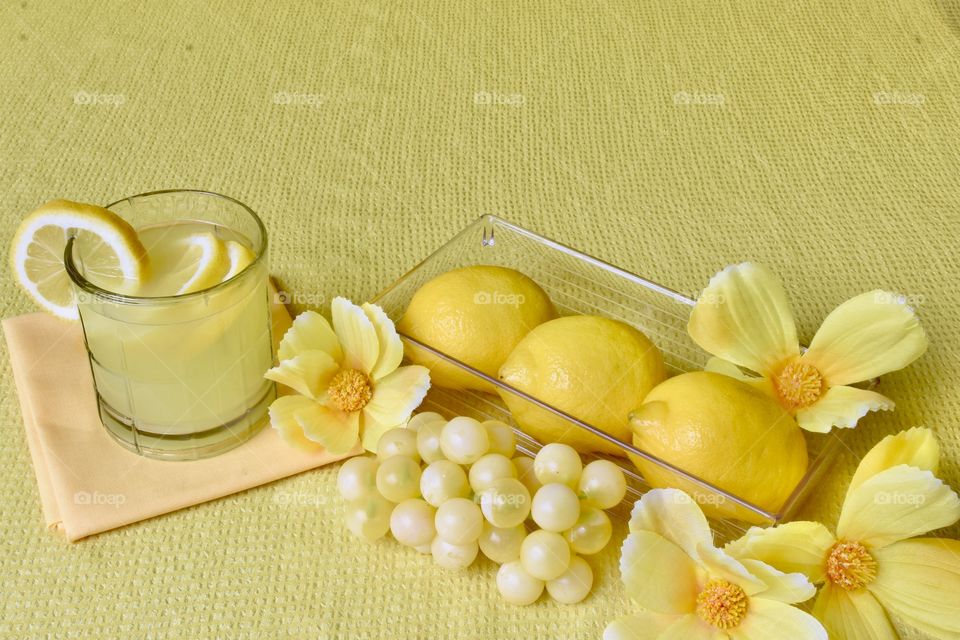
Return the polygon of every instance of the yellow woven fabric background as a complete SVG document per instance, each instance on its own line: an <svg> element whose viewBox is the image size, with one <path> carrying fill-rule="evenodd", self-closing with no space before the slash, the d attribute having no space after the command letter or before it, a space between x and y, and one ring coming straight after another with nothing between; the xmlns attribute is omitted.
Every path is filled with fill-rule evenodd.
<svg viewBox="0 0 960 640"><path fill-rule="evenodd" d="M881 389L899 402L896 413L868 416L849 440L850 448L805 513L833 525L842 492L859 457L885 433L921 424L936 430L944 449L943 477L960 488L960 308L958 301L960 220L960 9L955 1L843 2L598 1L568 2L377 2L158 3L8 1L0 7L0 210L6 242L22 215L53 196L102 203L155 188L200 187L236 196L262 214L272 238L272 269L304 307L322 308L335 295L368 299L481 213L494 213L686 293L694 294L719 267L745 259L762 260L783 276L806 340L833 306L856 293L883 286L913 297L931 340L931 351L910 369L884 378ZM630 610L616 571L618 543L592 563L599 577L593 595L581 605L516 608L500 603L490 562L451 574L392 542L360 545L343 530L333 488L336 466L69 545L43 530L37 493L6 356L3 348L0 538L0 636L71 637L599 638L606 622ZM4 317L34 309L4 269L0 284Z"/></svg>

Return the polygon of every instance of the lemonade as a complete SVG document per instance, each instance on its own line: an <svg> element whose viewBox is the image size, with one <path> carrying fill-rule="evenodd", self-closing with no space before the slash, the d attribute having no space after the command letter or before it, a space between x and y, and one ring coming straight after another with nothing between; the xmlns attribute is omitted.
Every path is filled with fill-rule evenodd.
<svg viewBox="0 0 960 640"><path fill-rule="evenodd" d="M221 196L196 192L164 192L127 199L109 207L133 225L146 252L145 269L137 281L109 271L84 268L96 262L101 247L68 242L66 265L74 284L103 423L114 438L129 448L153 457L187 459L213 455L244 442L264 425L268 406L275 396L275 386L262 375L273 363L264 230L258 219L241 204Z"/></svg>

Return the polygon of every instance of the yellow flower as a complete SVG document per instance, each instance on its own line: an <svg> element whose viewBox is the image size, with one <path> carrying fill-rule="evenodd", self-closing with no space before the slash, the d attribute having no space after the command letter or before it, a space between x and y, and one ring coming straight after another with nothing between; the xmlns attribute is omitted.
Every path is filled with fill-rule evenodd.
<svg viewBox="0 0 960 640"><path fill-rule="evenodd" d="M801 354L794 320L782 283L766 268L759 264L744 263L728 267L716 274L699 298L691 314L687 330L696 343L716 357L706 368L742 378L735 364L763 376L756 383L774 396L796 419L802 428L815 432L828 432L833 426L851 428L869 411L894 409L894 402L879 393L849 386L907 366L926 351L927 339L912 309L894 294L878 290L859 295L842 304L827 316L807 350Z"/></svg>
<svg viewBox="0 0 960 640"><path fill-rule="evenodd" d="M751 528L744 537L726 546L728 552L745 562L749 559L763 561L781 570L803 572L813 583L824 583L813 610L835 640L894 640L898 637L887 612L935 638L960 639L960 541L936 538L910 538L956 523L960 517L960 498L934 475L939 461L939 446L929 429L916 428L883 439L863 458L851 482L834 535L819 522L793 522L770 529Z"/></svg>
<svg viewBox="0 0 960 640"><path fill-rule="evenodd" d="M301 395L280 396L270 405L269 413L272 425L289 444L312 452L322 447L333 454L344 454L353 449L361 435L364 448L374 452L378 440L385 431L403 424L422 401L430 385L428 368L420 366L399 366L403 356L403 345L393 323L379 306L368 304L358 306L339 296L333 300L331 307L333 326L320 314L310 311L299 314L279 345L279 365L269 370L265 377L287 386Z"/></svg>
<svg viewBox="0 0 960 640"><path fill-rule="evenodd" d="M612 622L604 632L604 640L717 640L730 638L740 640L767 640L771 638L789 638L795 640L827 639L826 631L812 616L790 605L805 601L814 595L816 589L802 574L781 572L757 560L739 561L714 546L711 530L701 509L686 493L675 489L654 489L645 494L635 505L629 525L630 532L624 541L620 563L621 575L629 595L644 610Z"/></svg>

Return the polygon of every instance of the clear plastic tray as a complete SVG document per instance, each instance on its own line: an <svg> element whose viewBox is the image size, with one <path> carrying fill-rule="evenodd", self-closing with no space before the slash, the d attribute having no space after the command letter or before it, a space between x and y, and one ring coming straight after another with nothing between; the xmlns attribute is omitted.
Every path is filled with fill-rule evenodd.
<svg viewBox="0 0 960 640"><path fill-rule="evenodd" d="M671 375L703 368L709 356L691 340L685 328L694 301L674 291L489 214L478 219L378 295L375 300L395 322L400 319L415 292L430 279L454 268L480 264L497 265L517 269L532 278L548 293L560 315L581 314L601 315L631 324L646 334L660 349ZM403 335L403 339L504 390L520 396L569 421L575 428L584 429L613 443L624 451L640 456L670 470L703 489L697 500L706 503L733 505L736 512L746 517L711 517L715 533L724 540L736 536L746 528L745 519L756 524L773 524L788 518L812 491L842 445L839 433L806 434L810 466L789 499L772 513L681 470L541 401L476 370L426 344ZM468 415L482 420L495 419L513 424L518 437L518 449L525 454L534 456L542 444L517 427L499 396L472 391L456 391L434 386L421 407L447 416ZM633 503L650 488L627 457L585 456L610 458L623 469L628 479L628 495L614 514L626 517Z"/></svg>

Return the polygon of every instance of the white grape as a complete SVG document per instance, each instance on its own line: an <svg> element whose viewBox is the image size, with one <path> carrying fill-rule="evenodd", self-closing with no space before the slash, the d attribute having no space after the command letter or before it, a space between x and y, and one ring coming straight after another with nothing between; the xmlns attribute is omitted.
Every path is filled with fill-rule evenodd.
<svg viewBox="0 0 960 640"><path fill-rule="evenodd" d="M394 504L379 494L374 493L362 498L345 504L345 523L348 529L358 538L368 541L373 541L382 537L389 530L391 514Z"/></svg>
<svg viewBox="0 0 960 640"><path fill-rule="evenodd" d="M381 495L392 502L397 503L407 499L417 497L420 493L421 468L419 464L408 456L391 456L379 464L376 477L376 486Z"/></svg>
<svg viewBox="0 0 960 640"><path fill-rule="evenodd" d="M487 453L489 446L489 439L486 429L476 419L463 416L451 419L442 430L441 439L441 450L446 458L459 464L471 464Z"/></svg>
<svg viewBox="0 0 960 640"><path fill-rule="evenodd" d="M534 471L540 483L544 485L557 482L565 484L576 489L583 468L580 456L574 448L568 445L560 443L551 443L544 446L537 454L534 461Z"/></svg>
<svg viewBox="0 0 960 640"><path fill-rule="evenodd" d="M471 565L477 556L479 548L477 541L473 541L463 545L457 545L448 543L438 536L432 541L431 550L435 563L442 567L450 569L460 569L465 568Z"/></svg>
<svg viewBox="0 0 960 640"><path fill-rule="evenodd" d="M605 512L594 507L584 506L581 510L580 516L576 523L563 534L574 552L584 555L589 555L597 553L606 547L612 535L612 523Z"/></svg>
<svg viewBox="0 0 960 640"><path fill-rule="evenodd" d="M441 449L441 435L445 422L441 421L434 421L422 425L417 432L417 449L422 460L428 464L445 459Z"/></svg>
<svg viewBox="0 0 960 640"><path fill-rule="evenodd" d="M489 487L495 480L508 477L515 478L517 473L516 468L509 458L497 453L488 453L475 462L470 468L468 477L470 485L474 492L479 493Z"/></svg>
<svg viewBox="0 0 960 640"><path fill-rule="evenodd" d="M521 524L530 513L530 494L524 485L518 480L514 478L500 478L492 482L479 496L482 513L488 522L498 527L511 527Z"/></svg>
<svg viewBox="0 0 960 640"><path fill-rule="evenodd" d="M460 466L447 460L439 460L428 465L422 472L420 479L420 491L424 499L434 507L438 507L449 499L468 496L470 491L467 475Z"/></svg>
<svg viewBox="0 0 960 640"><path fill-rule="evenodd" d="M509 458L515 454L516 439L513 429L507 424L503 422L495 420L489 420L482 423L487 432L490 445L489 452L498 453Z"/></svg>
<svg viewBox="0 0 960 640"><path fill-rule="evenodd" d="M543 529L559 533L573 527L580 515L580 506L578 497L567 484L551 483L543 486L533 497L531 512L534 521Z"/></svg>
<svg viewBox="0 0 960 640"><path fill-rule="evenodd" d="M417 461L421 460L417 447L417 433L407 428L395 428L385 432L380 438L377 445L377 458L381 462L388 458L396 455L400 455L409 457Z"/></svg>
<svg viewBox="0 0 960 640"><path fill-rule="evenodd" d="M422 554L432 554L432 539L431 541L423 545L414 548L416 551Z"/></svg>
<svg viewBox="0 0 960 640"><path fill-rule="evenodd" d="M444 423L445 419L439 413L433 412L420 412L411 417L407 423L405 428L418 432L425 424L436 422Z"/></svg>
<svg viewBox="0 0 960 640"><path fill-rule="evenodd" d="M517 470L517 477L528 489L530 495L534 495L542 485L535 475L534 468L534 460L527 456L521 455L511 459Z"/></svg>
<svg viewBox="0 0 960 640"><path fill-rule="evenodd" d="M376 475L378 463L373 457L365 456L359 456L347 460L340 468L337 479L337 488L342 498L347 501L355 501L376 492Z"/></svg>
<svg viewBox="0 0 960 640"><path fill-rule="evenodd" d="M392 511L390 519L390 530L396 540L402 544L416 548L430 543L436 535L435 524L435 515L436 509L420 498L412 498L399 503Z"/></svg>
<svg viewBox="0 0 960 640"><path fill-rule="evenodd" d="M605 460L597 460L588 464L583 470L578 484L579 492L584 495L588 504L599 509L610 509L622 501L626 493L626 481L623 471L615 463Z"/></svg>
<svg viewBox="0 0 960 640"><path fill-rule="evenodd" d="M519 561L512 561L502 565L498 571L496 579L498 591L506 602L517 605L525 606L537 601L544 589L544 581L532 576L525 570Z"/></svg>
<svg viewBox="0 0 960 640"><path fill-rule="evenodd" d="M496 527L485 521L479 541L480 549L486 557L495 562L501 564L519 559L521 545L527 534L526 529L522 524L507 528Z"/></svg>
<svg viewBox="0 0 960 640"><path fill-rule="evenodd" d="M443 503L437 508L435 518L435 525L437 536L449 543L457 545L463 545L478 539L482 531L483 525L483 516L480 509L473 501L466 498L454 498Z"/></svg>
<svg viewBox="0 0 960 640"><path fill-rule="evenodd" d="M520 560L525 571L532 576L541 580L547 581L557 578L569 567L571 554L567 541L558 533L540 529L529 534L524 540L521 546Z"/></svg>
<svg viewBox="0 0 960 640"><path fill-rule="evenodd" d="M574 604L582 601L589 593L593 584L593 572L589 565L584 559L575 556L571 558L568 569L558 577L546 582L546 589L553 599L564 604Z"/></svg>

